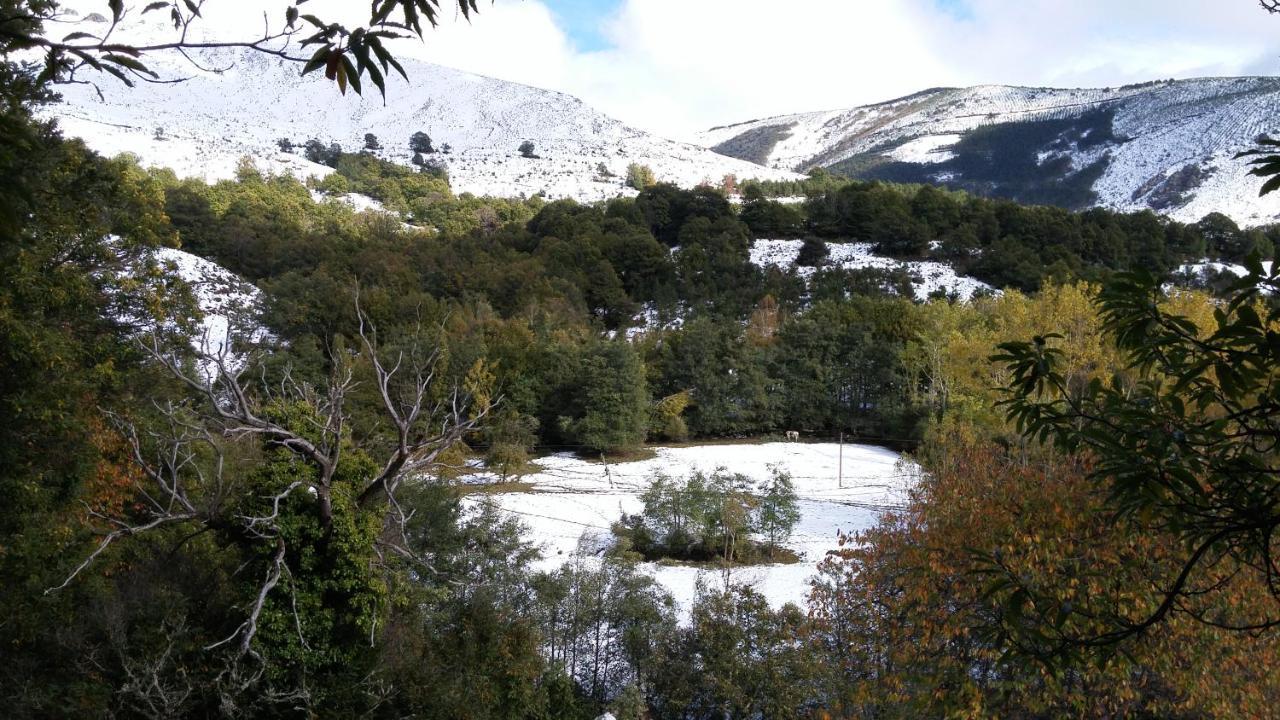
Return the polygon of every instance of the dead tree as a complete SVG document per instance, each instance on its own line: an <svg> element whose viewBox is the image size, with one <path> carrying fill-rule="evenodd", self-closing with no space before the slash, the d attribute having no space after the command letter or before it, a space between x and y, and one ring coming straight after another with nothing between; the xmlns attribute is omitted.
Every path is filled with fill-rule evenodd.
<svg viewBox="0 0 1280 720"><path fill-rule="evenodd" d="M326 532L333 526L334 477L349 441L347 398L357 383L351 364L339 358L325 387L318 388L299 381L286 369L275 383L248 381L250 363L234 355L228 345L210 349L205 342L196 352L196 365L185 362L185 354L153 336L142 345L149 355L192 393L192 403L157 405L161 427L142 430L118 416L111 416L128 441L134 463L140 470L134 488L141 508L124 517L89 507L89 515L104 527L96 546L54 591L67 586L116 541L175 525L189 526L192 536L210 531L237 542L272 548L243 621L232 633L205 648L234 647L234 658L258 657L252 645L265 604L291 571L286 558L289 550L279 522L284 501L304 493L314 498L318 518ZM406 479L422 475L438 463L440 455L475 430L489 408L472 406L470 397L455 387L441 392L436 353L422 354L417 344L407 352L383 353L374 333L361 313L359 359L368 365L390 427L386 455L377 474L361 481L356 497L360 510L382 513L384 530L375 550L380 558L385 550L413 560L404 532L411 515L397 500L396 493ZM225 451L230 443L254 438L265 448L281 448L315 469L277 493L261 497L266 511L248 514L232 500L245 493L244 480L226 469ZM298 428L273 418L271 406L301 403L307 408L306 427ZM294 611L298 634L304 647L303 623Z"/></svg>

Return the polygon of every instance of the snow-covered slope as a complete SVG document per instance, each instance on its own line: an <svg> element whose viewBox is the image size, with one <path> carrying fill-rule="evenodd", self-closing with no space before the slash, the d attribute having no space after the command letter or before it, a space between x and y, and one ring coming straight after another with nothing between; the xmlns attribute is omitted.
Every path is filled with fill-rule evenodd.
<svg viewBox="0 0 1280 720"><path fill-rule="evenodd" d="M804 170L819 166L837 168L857 176L942 183L974 191L1075 207L1098 205L1120 210L1154 209L1191 222L1212 211L1224 212L1242 224L1253 225L1280 220L1280 197L1257 198L1258 180L1246 176L1247 164L1232 155L1250 146L1257 135L1280 130L1280 77L1242 77L1158 82L1119 88L1069 90L996 86L930 90L884 103L851 109L783 116L714 129L703 134L699 141L721 152L786 169Z"/></svg>
<svg viewBox="0 0 1280 720"><path fill-rule="evenodd" d="M190 340L197 350L207 355L216 356L224 352L229 353L228 361L234 366L238 362L237 343L261 341L266 332L260 323L262 308L262 293L254 286L216 263L184 251L170 248L161 248L154 253L157 263L173 272L189 285L201 313L198 335ZM210 380L216 372L216 364L211 360L203 362L201 370Z"/></svg>
<svg viewBox="0 0 1280 720"><path fill-rule="evenodd" d="M436 148L452 145L452 153L433 156L447 165L455 191L498 196L545 194L589 200L620 195L629 162L651 166L659 180L690 186L733 174L741 178L787 178L795 175L717 154L699 146L655 137L602 114L569 95L474 75L436 65L404 60L411 83L390 79L385 104L371 86L363 98L352 93L344 97L320 74L299 78L299 65L249 51L208 51L199 56L202 66L223 72L203 71L179 57L147 56L147 63L166 77L189 77L177 84L141 84L131 89L104 77L98 80L104 99L89 85L63 87L64 102L49 109L68 134L82 137L95 149L105 153L133 152L149 165L171 167L181 174L217 178L231 177L241 156L251 156L261 168L303 175L323 175L330 170L303 160L300 146L312 137L354 151L363 147L365 133L374 133L384 148L380 156L409 165L409 137L418 131L427 132ZM144 27L129 39L170 38L163 26ZM524 159L516 149L525 141L533 142L540 159ZM287 137L299 147L297 154L281 153L276 142ZM76 24L92 31L96 24L87 20Z"/></svg>
<svg viewBox="0 0 1280 720"><path fill-rule="evenodd" d="M953 295L962 301L968 301L976 294L998 294L1002 292L978 280L957 274L954 269L945 263L923 260L901 261L874 254L872 243L828 243L829 256L825 266L849 269L905 270L911 278L916 299L924 301L937 292ZM750 251L751 262L760 267L774 266L784 269L794 267L803 244L802 240L774 240L762 239L754 242ZM798 274L807 279L815 273L815 267L797 267Z"/></svg>

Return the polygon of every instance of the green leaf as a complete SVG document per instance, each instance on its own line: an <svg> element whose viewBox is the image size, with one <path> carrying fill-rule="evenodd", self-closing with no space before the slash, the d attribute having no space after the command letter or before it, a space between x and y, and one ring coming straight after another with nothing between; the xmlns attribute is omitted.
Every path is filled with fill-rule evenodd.
<svg viewBox="0 0 1280 720"><path fill-rule="evenodd" d="M158 76L154 72L150 70L141 62L134 58L123 55L111 53L103 56L103 59L134 71L154 77Z"/></svg>
<svg viewBox="0 0 1280 720"><path fill-rule="evenodd" d="M301 74L306 75L325 66L328 56L330 48L326 45L316 50L312 57L304 66Z"/></svg>
<svg viewBox="0 0 1280 720"><path fill-rule="evenodd" d="M362 94L360 75L350 58L345 53L341 57L342 66L345 71L346 81L356 94Z"/></svg>

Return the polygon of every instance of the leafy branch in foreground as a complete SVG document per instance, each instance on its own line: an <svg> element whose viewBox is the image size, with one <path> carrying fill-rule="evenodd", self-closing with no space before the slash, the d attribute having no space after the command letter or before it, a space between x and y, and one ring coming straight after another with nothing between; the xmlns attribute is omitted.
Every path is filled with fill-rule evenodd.
<svg viewBox="0 0 1280 720"><path fill-rule="evenodd" d="M321 70L345 94L348 86L358 94L362 92L362 78L367 77L385 97L387 76L393 71L407 79L407 72L386 47L384 41L414 37L423 38L424 28L438 26L442 10L440 0L372 0L368 21L353 28L300 11L305 0L291 0L275 23L264 11L262 33L247 37L215 41L194 39L190 33L202 18L208 0L156 0L139 9L120 0L106 0L109 20L104 32L92 32L83 24L59 39L51 35L49 26L71 22L51 0L29 0L7 3L0 11L0 47L6 52L37 49L45 54L39 82L87 83L77 75L87 69L112 76L130 87L137 82L180 82L182 78L164 79L144 62L145 55L166 51L179 53L196 68L208 70L190 51L221 49L245 49L303 64L302 75ZM113 39L121 31L150 13L166 11L175 33L172 40L147 44L136 44ZM467 20L478 11L477 0L457 0L457 11Z"/></svg>
<svg viewBox="0 0 1280 720"><path fill-rule="evenodd" d="M1264 135L1256 139L1257 148L1238 153L1234 159L1251 158L1250 163L1253 167L1249 174L1267 179L1260 189L1259 196L1264 196L1280 188L1280 141Z"/></svg>
<svg viewBox="0 0 1280 720"><path fill-rule="evenodd" d="M1215 314L1215 327L1205 328L1167 309L1161 284L1148 273L1121 274L1098 297L1105 333L1127 360L1127 368L1108 383L1078 381L1062 373L1056 335L1003 344L993 361L1005 364L1011 378L1003 406L1021 434L1092 459L1091 477L1109 490L1109 512L1140 529L1175 539L1181 551L1129 608L1091 619L1098 631L1029 644L1036 654L1052 655L1082 647L1108 647L1139 635L1178 612L1219 629L1260 633L1280 626L1280 565L1277 561L1276 532L1280 524L1280 309L1265 310L1260 295L1280 291L1280 275L1254 255L1246 261L1247 272ZM1270 598L1226 613L1212 602L1227 586L1256 580ZM1037 589L1024 586L992 560L998 581L993 592L1019 594L1019 603L1035 604Z"/></svg>

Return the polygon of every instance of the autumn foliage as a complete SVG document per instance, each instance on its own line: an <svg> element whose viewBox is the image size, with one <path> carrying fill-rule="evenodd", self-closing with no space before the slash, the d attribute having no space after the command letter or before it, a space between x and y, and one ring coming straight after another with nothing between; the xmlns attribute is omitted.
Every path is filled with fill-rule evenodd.
<svg viewBox="0 0 1280 720"><path fill-rule="evenodd" d="M947 440L921 478L908 506L826 558L811 592L815 642L839 661L832 687L832 707L847 717L1263 717L1280 701L1280 680L1271 669L1277 660L1277 639L1222 631L1184 618L1172 620L1162 632L1131 642L1119 653L1083 657L1067 665L1045 665L1011 652L1011 622L1031 625L1048 635L1086 630L1091 618L1114 612L1142 612L1154 589L1149 581L1172 550L1159 537L1143 534L1105 510L1105 497L1088 477L1088 460L1048 454L1020 458L993 443ZM1240 585L1220 602L1248 604L1256 588ZM1000 592L1010 576L1035 592ZM993 572L991 557L1007 572Z"/></svg>

